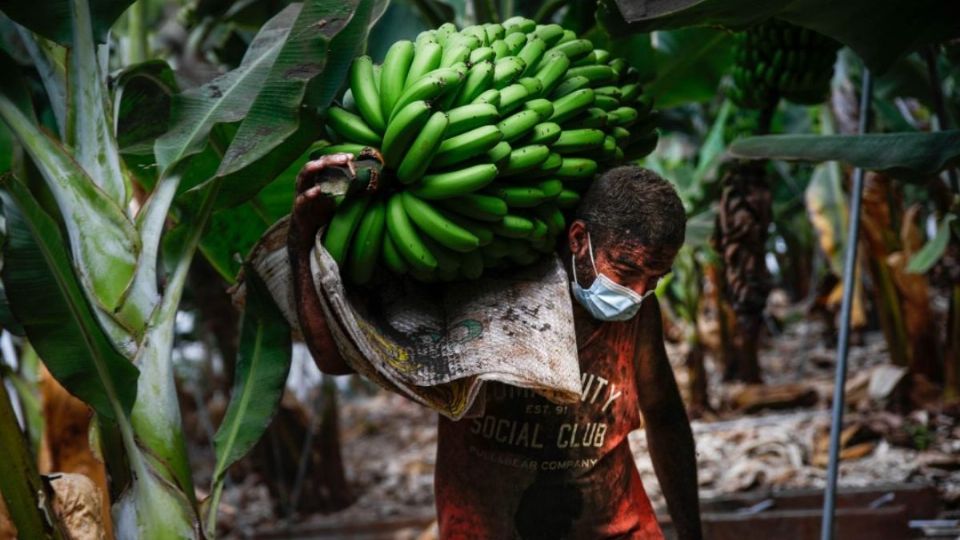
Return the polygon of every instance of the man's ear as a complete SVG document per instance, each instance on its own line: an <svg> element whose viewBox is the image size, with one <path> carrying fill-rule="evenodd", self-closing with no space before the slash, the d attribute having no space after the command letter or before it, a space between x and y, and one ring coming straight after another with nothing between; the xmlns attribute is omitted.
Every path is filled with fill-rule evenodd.
<svg viewBox="0 0 960 540"><path fill-rule="evenodd" d="M568 230L568 240L570 251L578 258L588 257L588 242L586 226L585 222L579 219L572 222Z"/></svg>

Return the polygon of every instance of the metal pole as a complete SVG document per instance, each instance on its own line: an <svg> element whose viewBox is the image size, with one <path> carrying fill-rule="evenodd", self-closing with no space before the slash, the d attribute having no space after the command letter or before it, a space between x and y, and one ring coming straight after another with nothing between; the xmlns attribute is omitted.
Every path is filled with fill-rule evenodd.
<svg viewBox="0 0 960 540"><path fill-rule="evenodd" d="M843 290L839 339L838 343L834 393L832 406L828 469L823 508L821 535L821 540L834 540L834 517L838 469L840 438L844 409L844 390L847 372L847 362L849 346L849 336L856 265L864 173L863 168L855 168L851 193L850 213L843 276ZM870 106L873 82L870 71L864 66L860 102L859 133L865 134L870 118Z"/></svg>

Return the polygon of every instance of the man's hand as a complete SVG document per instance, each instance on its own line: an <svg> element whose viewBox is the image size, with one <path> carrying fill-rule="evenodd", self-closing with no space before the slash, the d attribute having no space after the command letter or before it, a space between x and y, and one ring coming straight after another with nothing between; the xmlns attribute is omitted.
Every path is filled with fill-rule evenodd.
<svg viewBox="0 0 960 540"><path fill-rule="evenodd" d="M638 315L639 332L636 363L637 391L653 465L679 539L700 540L702 536L699 507L697 472L694 442L689 422L664 346L661 314L657 297L651 296L645 300Z"/></svg>
<svg viewBox="0 0 960 540"><path fill-rule="evenodd" d="M352 154L332 154L307 163L299 173L296 182L296 195L291 215L287 244L294 283L294 298L300 325L306 344L319 368L323 373L335 375L353 373L352 369L344 362L333 339L316 292L310 267L310 258L318 230L331 219L335 210L334 199L321 191L321 184L325 172L332 167L346 167L352 179L356 174Z"/></svg>

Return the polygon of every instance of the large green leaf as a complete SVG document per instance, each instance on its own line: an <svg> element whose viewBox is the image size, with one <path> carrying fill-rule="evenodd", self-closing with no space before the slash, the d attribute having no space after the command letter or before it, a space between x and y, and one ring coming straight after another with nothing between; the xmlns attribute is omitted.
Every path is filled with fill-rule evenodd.
<svg viewBox="0 0 960 540"><path fill-rule="evenodd" d="M438 26L443 23L432 26L424 19L424 15L408 3L400 2L392 2L385 14L373 28L367 41L366 52L376 62L382 62L389 47L398 40L414 40L421 31ZM448 9L452 16L452 8L444 6Z"/></svg>
<svg viewBox="0 0 960 540"><path fill-rule="evenodd" d="M27 188L8 174L0 180L2 208L6 227L6 239L3 252L2 277L13 313L24 328L29 339L53 375L70 392L91 406L99 414L108 418L120 418L129 413L136 398L138 369L116 349L98 321L72 268L67 248L54 221L38 206Z"/></svg>
<svg viewBox="0 0 960 540"><path fill-rule="evenodd" d="M70 151L43 131L19 108L7 97L5 83L0 79L0 117L15 135L41 173L55 199L66 226L74 265L88 292L111 313L123 300L134 271L135 261L140 246L133 225L118 204L99 189L71 155Z"/></svg>
<svg viewBox="0 0 960 540"><path fill-rule="evenodd" d="M64 45L69 45L72 41L73 28L71 14L72 0L6 0L0 4L0 10L15 21L35 32ZM93 30L99 42L103 42L113 22L132 4L134 0L95 0L91 6L91 17Z"/></svg>
<svg viewBox="0 0 960 540"><path fill-rule="evenodd" d="M69 55L68 79L69 83L69 107L76 112L68 132L68 141L72 141L74 159L85 169L89 177L112 199L122 207L126 205L129 195L129 181L121 161L111 118L113 112L107 107L106 90L100 72L96 45L93 39L88 0L73 0L71 4L74 27L72 48Z"/></svg>
<svg viewBox="0 0 960 540"><path fill-rule="evenodd" d="M708 28L690 28L679 30L656 33L655 62L656 79L645 88L645 92L653 96L658 107L663 108L689 103L709 100L716 96L718 83L732 61L732 35L727 31Z"/></svg>
<svg viewBox="0 0 960 540"><path fill-rule="evenodd" d="M305 101L312 107L323 109L327 107L340 87L353 60L363 49L378 4L373 0L346 2L330 0L313 0L304 5L279 53L270 73L225 154L217 174L224 182L219 206L233 206L252 197L303 152L317 135L316 124L301 126L301 107Z"/></svg>
<svg viewBox="0 0 960 540"><path fill-rule="evenodd" d="M241 329L240 344L230 401L223 420L214 437L216 463L213 475L213 503L211 507L214 513L227 469L247 453L261 437L269 425L279 405L289 370L291 358L291 330L282 313L275 304L265 284L251 267L247 267L245 273L246 300Z"/></svg>
<svg viewBox="0 0 960 540"><path fill-rule="evenodd" d="M883 72L896 58L925 44L936 43L960 34L960 3L940 0L916 0L908 4L892 1L878 2L874 0L780 0L759 2L754 0L602 0L606 5L602 12L614 20L605 22L607 26L621 31L638 32L694 26L720 25L733 28L742 28L770 17L776 17L834 38L857 52L874 71Z"/></svg>
<svg viewBox="0 0 960 540"><path fill-rule="evenodd" d="M291 4L265 24L251 43L239 67L202 86L184 91L174 97L170 119L171 129L164 135L156 140L155 150L160 171L166 171L178 162L200 152L206 144L211 131L217 124L237 122L243 119L261 90L301 8L301 4Z"/></svg>
<svg viewBox="0 0 960 540"><path fill-rule="evenodd" d="M122 152L126 154L153 154L153 141L167 131L170 115L173 97L179 90L172 70L167 62L162 60L151 60L125 69L114 77L113 114L116 126L116 136Z"/></svg>
<svg viewBox="0 0 960 540"><path fill-rule="evenodd" d="M924 181L944 169L960 164L960 129L933 133L902 133L851 135L777 135L750 137L734 141L729 151L736 156L746 158L761 158L818 162L837 160L858 167L884 173L909 181Z"/></svg>

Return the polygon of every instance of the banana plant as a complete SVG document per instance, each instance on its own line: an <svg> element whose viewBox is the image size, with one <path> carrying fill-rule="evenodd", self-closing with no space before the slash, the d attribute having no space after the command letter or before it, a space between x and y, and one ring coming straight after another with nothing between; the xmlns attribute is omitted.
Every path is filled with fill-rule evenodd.
<svg viewBox="0 0 960 540"><path fill-rule="evenodd" d="M341 2L315 0L288 5L261 27L236 68L197 88L178 90L164 62L155 60L130 66L112 95L96 48L130 1L43 0L6 2L0 10L12 20L21 44L41 79L53 118L42 125L24 83L21 67L3 51L0 58L5 75L0 85L0 120L23 153L23 161L10 160L0 182L3 251L2 282L12 316L55 378L94 410L101 454L123 459L107 459L112 481L114 530L119 538L199 538L214 535L217 504L228 467L250 449L266 428L279 401L289 364L290 329L254 275L249 279L236 379L228 412L213 442L217 459L210 500L197 502L185 447L171 359L175 318L191 263L205 241L208 226L224 213L245 205L299 161L320 129L312 112L325 108L342 82L351 59L362 51L370 28L382 14L387 2L364 0ZM1 476L2 494L31 493L32 504L22 504L24 526L42 524L41 537L55 537L59 528L37 494L35 473ZM149 193L143 200L133 201L135 183ZM167 232L165 224L171 220L178 225Z"/></svg>

